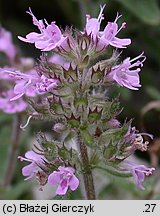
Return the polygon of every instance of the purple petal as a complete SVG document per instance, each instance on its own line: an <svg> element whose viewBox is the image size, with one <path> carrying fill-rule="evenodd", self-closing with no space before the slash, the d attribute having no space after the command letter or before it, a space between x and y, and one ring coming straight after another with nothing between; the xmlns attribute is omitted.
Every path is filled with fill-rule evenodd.
<svg viewBox="0 0 160 216"><path fill-rule="evenodd" d="M25 153L25 157L32 160L33 161L38 162L39 161L43 161L41 160L45 159L45 157L36 153L33 151L28 151Z"/></svg>
<svg viewBox="0 0 160 216"><path fill-rule="evenodd" d="M33 43L35 43L36 39L37 41L41 35L42 34L40 34L33 32L31 34L30 32L27 36L26 34L26 38L24 38L20 36L18 36L18 40L19 39L24 42Z"/></svg>
<svg viewBox="0 0 160 216"><path fill-rule="evenodd" d="M137 176L139 182L144 182L145 178L145 174L139 171L138 172L135 168L135 173Z"/></svg>
<svg viewBox="0 0 160 216"><path fill-rule="evenodd" d="M14 93L17 94L25 93L25 87L26 81L21 81L17 83L14 88Z"/></svg>
<svg viewBox="0 0 160 216"><path fill-rule="evenodd" d="M52 185L56 184L60 182L60 173L56 171L55 171L49 175L48 179L48 183L51 185Z"/></svg>
<svg viewBox="0 0 160 216"><path fill-rule="evenodd" d="M116 37L114 37L112 41L109 43L113 46L119 48L126 48L127 45L131 44L131 39L120 39Z"/></svg>
<svg viewBox="0 0 160 216"><path fill-rule="evenodd" d="M74 174L69 181L69 185L71 190L73 191L76 190L79 185L79 180Z"/></svg>
<svg viewBox="0 0 160 216"><path fill-rule="evenodd" d="M22 172L23 176L29 176L31 178L34 174L34 173L37 169L38 168L36 164L34 162L26 166L22 169Z"/></svg>
<svg viewBox="0 0 160 216"><path fill-rule="evenodd" d="M58 170L65 172L68 172L72 174L74 173L74 169L71 167L64 167L60 166L59 168L58 166Z"/></svg>
<svg viewBox="0 0 160 216"><path fill-rule="evenodd" d="M56 43L56 42L60 40L62 35L60 30L59 27L52 22L52 23L50 26L49 24L45 31L52 40L52 41Z"/></svg>
<svg viewBox="0 0 160 216"><path fill-rule="evenodd" d="M64 185L62 181L61 184L60 183L56 191L56 194L61 195L65 195L68 189L68 184L66 184Z"/></svg>
<svg viewBox="0 0 160 216"><path fill-rule="evenodd" d="M94 40L95 40L100 28L100 22L99 24L98 19L94 18L90 18L92 19L89 19L86 25L86 29L87 35L91 35L90 34L92 35Z"/></svg>
<svg viewBox="0 0 160 216"><path fill-rule="evenodd" d="M107 40L109 41L112 40L112 39L116 34L118 30L118 25L115 23L113 23L109 22L107 26L105 28L103 32L103 37Z"/></svg>
<svg viewBox="0 0 160 216"><path fill-rule="evenodd" d="M20 98L24 95L24 93L20 93L22 94L19 94L11 98L10 101L14 101Z"/></svg>

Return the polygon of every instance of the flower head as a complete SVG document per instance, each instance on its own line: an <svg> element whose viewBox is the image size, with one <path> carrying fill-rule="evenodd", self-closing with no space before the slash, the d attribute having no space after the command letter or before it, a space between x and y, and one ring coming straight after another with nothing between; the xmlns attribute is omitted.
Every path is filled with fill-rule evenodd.
<svg viewBox="0 0 160 216"><path fill-rule="evenodd" d="M45 165L44 164L44 160L46 160L44 156L38 154L33 151L28 151L25 153L25 157L18 156L18 160L19 159L22 161L26 161L30 162L30 164L26 166L22 169L22 173L26 178L25 180L31 179L40 169L41 171L40 166L41 166Z"/></svg>
<svg viewBox="0 0 160 216"><path fill-rule="evenodd" d="M35 47L43 51L50 51L61 45L66 39L66 37L63 37L63 36L60 29L59 28L55 23L56 22L51 22L51 24L49 25L46 20L37 20L37 19L33 14L30 8L29 11L30 12L26 12L32 16L33 24L38 27L38 28L40 31L40 33L32 32L26 35L26 38L24 38L20 36L18 36L19 39L25 42L31 43L35 43Z"/></svg>
<svg viewBox="0 0 160 216"><path fill-rule="evenodd" d="M58 171L55 171L49 175L48 179L48 183L51 185L58 184L58 187L56 191L56 194L61 195L65 195L69 187L72 191L76 190L79 184L79 180L78 179L74 174L74 169L70 167L61 167L61 165L58 169Z"/></svg>
<svg viewBox="0 0 160 216"><path fill-rule="evenodd" d="M113 67L111 71L108 75L107 77L109 80L117 82L120 86L123 86L130 89L134 90L138 90L139 87L141 87L139 77L139 73L141 70L142 65L143 67L143 62L144 62L146 58L145 59L144 53L141 53L140 55L135 58L131 60L130 57L126 58L122 63L118 65Z"/></svg>
<svg viewBox="0 0 160 216"><path fill-rule="evenodd" d="M142 184L144 182L145 178L145 176L147 176L152 175L152 174L155 169L156 168L149 168L144 165L138 165L130 161L124 161L123 164L124 162L124 166L127 170L131 171L132 174L134 179L135 184L141 189L143 190L145 189Z"/></svg>

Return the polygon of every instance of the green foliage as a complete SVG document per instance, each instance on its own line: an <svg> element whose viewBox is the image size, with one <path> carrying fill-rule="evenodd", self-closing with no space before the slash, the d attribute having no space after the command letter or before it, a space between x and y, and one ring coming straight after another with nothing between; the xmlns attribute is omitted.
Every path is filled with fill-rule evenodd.
<svg viewBox="0 0 160 216"><path fill-rule="evenodd" d="M119 2L131 12L141 20L146 23L152 25L159 25L160 23L160 10L158 5L158 1L156 0L122 0L115 0Z"/></svg>

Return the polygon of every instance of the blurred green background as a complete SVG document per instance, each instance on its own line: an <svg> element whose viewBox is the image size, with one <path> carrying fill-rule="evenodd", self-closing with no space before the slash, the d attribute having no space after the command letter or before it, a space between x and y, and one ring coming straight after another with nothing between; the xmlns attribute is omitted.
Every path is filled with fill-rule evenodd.
<svg viewBox="0 0 160 216"><path fill-rule="evenodd" d="M141 82L142 86L139 91L133 91L123 88L116 88L112 96L120 94L121 106L124 107L123 111L119 117L122 122L126 119L134 118L133 124L140 130L153 134L157 139L160 135L160 108L159 104L160 98L160 2L157 0L47 0L43 1L33 0L0 0L0 22L2 26L13 33L14 42L20 49L23 56L30 56L36 59L40 56L40 53L33 45L21 42L17 38L18 35L24 36L29 32L36 30L32 23L31 17L25 13L30 6L35 16L39 19L45 18L49 22L56 21L57 25L63 28L67 25L83 30L85 23L85 14L91 14L93 18L98 16L99 10L99 5L107 4L104 12L105 16L105 19L102 24L103 28L107 23L107 21L114 21L117 11L123 15L119 22L127 21L127 28L120 33L120 37L128 37L132 39L132 43L127 49L123 50L121 57L122 59L129 56L133 58L140 54L143 50L147 58L141 73ZM21 173L21 165L17 162L12 184L6 188L1 187L0 196L1 199L33 199L33 193L27 189L29 188L30 182L24 182ZM3 186L5 171L7 164L7 157L10 147L11 124L14 117L6 114L0 113L0 157L1 161L0 166L0 182ZM107 183L100 193L100 198L105 199L109 198L114 199L119 198L124 189L117 188L117 181L121 183L132 194L130 198L140 199L151 198L157 198L158 195L154 196L152 187L147 192L142 193L129 185L125 185L121 180L114 180L113 183ZM31 131L40 129L35 122L27 132L22 132L21 139L21 147L20 152L24 152L28 147ZM138 154L139 157L149 161L149 157L150 153ZM157 150L157 157L159 157L159 151ZM43 126L45 131L47 129Z"/></svg>

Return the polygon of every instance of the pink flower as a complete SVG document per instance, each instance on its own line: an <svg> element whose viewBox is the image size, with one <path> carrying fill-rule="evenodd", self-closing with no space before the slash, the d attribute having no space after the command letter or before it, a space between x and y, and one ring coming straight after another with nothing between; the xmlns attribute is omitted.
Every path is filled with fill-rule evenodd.
<svg viewBox="0 0 160 216"><path fill-rule="evenodd" d="M108 22L108 25L106 26L104 30L101 34L100 40L99 42L102 46L102 43L105 47L106 46L110 45L117 48L126 48L127 45L131 44L131 40L127 38L128 39L121 39L115 36L122 30L122 29L126 27L126 22L122 23L121 27L118 30L118 24L116 23L121 16L118 16L118 14L114 22Z"/></svg>
<svg viewBox="0 0 160 216"><path fill-rule="evenodd" d="M74 174L74 169L70 167L61 167L61 166L57 169L60 171L55 171L49 175L48 179L48 183L51 185L58 184L58 187L56 191L56 194L61 195L65 195L69 187L72 191L76 190L79 185L79 181L77 177Z"/></svg>
<svg viewBox="0 0 160 216"><path fill-rule="evenodd" d="M135 184L141 189L143 190L145 189L142 184L144 182L145 178L145 176L153 175L152 174L152 172L156 169L154 168L149 168L144 165L138 165L130 161L124 161L123 164L124 162L124 166L127 170L131 171L132 174L134 179Z"/></svg>
<svg viewBox="0 0 160 216"><path fill-rule="evenodd" d="M120 127L120 122L116 119L114 118L112 119L107 122L107 126L111 128L116 128Z"/></svg>
<svg viewBox="0 0 160 216"><path fill-rule="evenodd" d="M19 100L14 101L10 101L10 100L14 95L14 94L13 90L8 90L7 92L3 92L0 97L0 108L3 112L11 114L14 113L21 112L25 110L27 106L26 102L21 98L17 99Z"/></svg>
<svg viewBox="0 0 160 216"><path fill-rule="evenodd" d="M143 67L143 63L145 60L146 59L144 55L143 54L145 53L141 53L140 55L135 58L131 60L130 61L130 57L126 58L122 63L112 68L111 72L108 74L107 78L108 80L117 82L120 86L123 86L130 89L134 90L138 90L139 87L141 87L139 77L139 73L141 70L142 65ZM140 60L141 59L143 60Z"/></svg>
<svg viewBox="0 0 160 216"><path fill-rule="evenodd" d="M27 73L22 73L18 71L11 71L7 69L1 69L2 72L5 72L9 74L10 78L12 78L16 83L14 89L14 95L12 99L11 97L11 101L17 100L18 99L25 95L29 97L33 97L39 94L42 94L46 92L50 91L58 86L58 81L57 79L47 78L46 76L42 75L41 77L37 74L35 70L31 70Z"/></svg>
<svg viewBox="0 0 160 216"><path fill-rule="evenodd" d="M22 174L26 177L25 181L26 180L30 179L40 170L42 169L39 167L44 165L44 161L46 160L44 156L38 154L33 151L28 151L25 153L25 157L18 156L18 159L20 159L20 161L26 161L30 162L30 164L26 166L22 169Z"/></svg>
<svg viewBox="0 0 160 216"><path fill-rule="evenodd" d="M124 141L123 139L124 144L130 144L130 146L126 147L125 151L130 155L134 153L137 149L141 151L147 151L149 142L148 141L144 141L143 136L144 135L150 137L152 139L153 139L153 135L146 133L139 133L139 132L135 127L131 127L131 125L129 125L127 133L124 136Z"/></svg>
<svg viewBox="0 0 160 216"><path fill-rule="evenodd" d="M98 38L97 49L101 49L103 47L110 45L114 47L120 48L124 48L131 43L131 40L127 38L128 39L120 39L117 37L116 36L121 30L122 29L126 27L126 22L122 23L121 27L118 30L118 25L117 23L118 19L122 16L117 16L114 22L108 22L108 24L105 28L104 31L100 31L100 25L104 17L103 11L105 7L105 4L102 8L102 5L100 8L100 12L98 18L91 18L90 15L86 15L87 19L86 18L86 23L85 30L87 35L92 37L95 42Z"/></svg>
<svg viewBox="0 0 160 216"><path fill-rule="evenodd" d="M15 96L11 99L11 101L16 100L24 95L31 97L37 96L35 95L37 94L36 87L36 83L38 82L39 78L39 77L34 70L30 72L32 73L22 73L18 71L7 71L10 76L14 80L16 81L16 84L14 88L14 92Z"/></svg>
<svg viewBox="0 0 160 216"><path fill-rule="evenodd" d="M40 31L40 33L32 32L26 35L26 38L24 38L20 36L18 36L19 39L25 42L31 43L35 43L35 47L43 51L50 51L57 47L61 46L61 45L66 39L66 37L63 37L63 36L60 29L59 28L55 23L56 22L51 22L51 24L49 25L46 20L37 20L37 18L35 17L30 9L28 13L32 16L33 22L34 25L37 26Z"/></svg>
<svg viewBox="0 0 160 216"><path fill-rule="evenodd" d="M8 58L13 61L15 59L17 52L17 50L15 46L12 41L12 36L10 32L5 30L4 28L0 27L0 51L5 53Z"/></svg>
<svg viewBox="0 0 160 216"><path fill-rule="evenodd" d="M96 40L97 37L99 33L101 21L104 19L103 12L103 11L105 7L105 4L102 8L102 6L100 6L100 12L98 18L91 18L90 15L86 15L86 26L85 28L87 35L92 35L90 36L94 39L92 40Z"/></svg>

